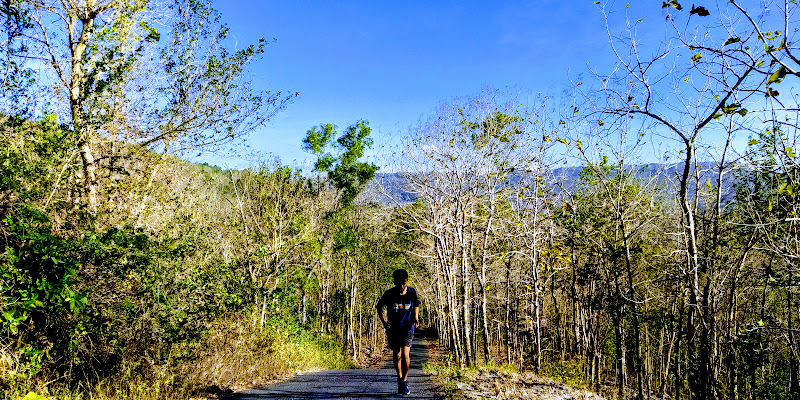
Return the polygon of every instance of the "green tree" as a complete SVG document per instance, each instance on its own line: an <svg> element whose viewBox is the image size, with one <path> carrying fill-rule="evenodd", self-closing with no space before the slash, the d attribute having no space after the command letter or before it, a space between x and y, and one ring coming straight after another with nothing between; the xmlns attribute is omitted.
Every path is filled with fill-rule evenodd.
<svg viewBox="0 0 800 400"><path fill-rule="evenodd" d="M751 139L746 154L751 163L741 167L737 173L739 177L735 211L741 236L751 235L754 243L749 248L763 249L763 254L750 271L750 279L741 278L741 285L747 285L748 280L761 287L761 295L747 300L750 310L740 322L740 328L730 336L735 348L729 358L730 379L729 386L730 393L746 392L748 387L752 396L760 395L765 398L772 396L794 399L800 398L800 357L796 354L800 341L797 333L798 315L797 288L800 284L800 271L795 264L800 252L798 237L798 214L800 210L800 169L788 135L785 130L794 128L780 124L773 129L768 129ZM731 298L729 307L736 310L736 299Z"/></svg>
<svg viewBox="0 0 800 400"><path fill-rule="evenodd" d="M341 192L341 203L344 208L349 208L367 183L373 178L379 167L373 163L360 161L367 149L371 148L373 141L370 136L371 130L367 121L359 121L348 127L333 143L337 127L331 124L320 125L309 130L303 142L305 150L310 152L318 157L314 167L314 172L325 173L334 187ZM339 153L335 155L325 150L330 149Z"/></svg>
<svg viewBox="0 0 800 400"><path fill-rule="evenodd" d="M292 96L253 90L245 74L247 66L263 53L265 41L234 51L227 50L226 40L230 29L220 22L218 13L203 0L177 0L164 4L156 2L128 0L66 2L45 0L41 1L7 3L5 31L11 43L6 45L7 58L20 64L24 60L38 60L53 75L54 82L37 82L43 88L56 83L59 95L45 101L44 106L55 111L68 110L59 116L77 135L83 175L83 204L92 215L98 211L100 189L99 170L103 160L111 156L102 142L134 143L149 149L169 153L226 144L260 126L285 106ZM166 26L173 38L164 44L157 27ZM27 38L24 46L17 45L23 36ZM26 35L16 34L22 29Z"/></svg>
<svg viewBox="0 0 800 400"><path fill-rule="evenodd" d="M336 126L329 124L321 125L308 131L303 143L305 149L318 157L313 170L318 173L326 173L329 184L339 193L339 205L328 213L326 218L330 234L331 262L340 263L341 276L337 273L334 279L345 286L338 292L347 315L338 318L343 324L342 335L352 357L357 360L360 355L361 315L358 311L361 307L360 295L362 291L361 282L363 273L369 268L361 248L364 244L364 224L359 218L354 202L367 183L374 178L379 167L373 163L361 161L365 154L365 150L372 146L371 129L367 121L359 121L347 128L337 137ZM324 284L332 285L333 281L326 279ZM332 315L330 306L325 312ZM332 277L328 271L327 276Z"/></svg>

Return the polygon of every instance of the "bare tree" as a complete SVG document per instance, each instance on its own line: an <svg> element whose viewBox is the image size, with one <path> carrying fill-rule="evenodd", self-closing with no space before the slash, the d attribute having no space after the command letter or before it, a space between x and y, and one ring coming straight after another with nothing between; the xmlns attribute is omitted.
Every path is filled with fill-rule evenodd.
<svg viewBox="0 0 800 400"><path fill-rule="evenodd" d="M404 177L422 202L402 207L415 228L431 239L431 245L419 249L437 283L433 291L445 302L439 312L442 329L455 349L459 362L474 363L479 342L472 339L472 323L477 317L483 363L491 360L489 292L491 271L503 264L504 255L497 244L506 234L502 226L510 203L519 191L517 186L543 167L544 115L536 115L543 99L537 98L521 108L519 98L488 90L474 99L457 100L452 104L443 104L435 115L410 131L405 152ZM472 316L473 307L478 310L480 315ZM477 288L477 299L472 293Z"/></svg>
<svg viewBox="0 0 800 400"><path fill-rule="evenodd" d="M685 8L677 1L663 2L665 38L656 45L645 43L637 36L638 31L657 24L627 17L622 35L612 32L614 14L609 6L601 6L606 19L611 49L618 62L613 72L598 79L595 94L583 107L592 111L597 124L612 131L621 125L641 125L641 132L674 140L678 152L677 201L681 209L683 246L685 257L682 272L687 288L685 321L683 339L686 345L690 398L715 398L714 323L714 294L711 288L716 266L706 263L708 247L701 248L697 189L699 181L698 154L718 131L735 132L740 125L756 128L773 113L776 105L781 103L776 85L786 76L796 70L797 63L793 55L791 22L796 6L787 1L780 4L760 4L749 10L736 1L716 4L707 8L701 5ZM781 11L770 12L772 6Z"/></svg>

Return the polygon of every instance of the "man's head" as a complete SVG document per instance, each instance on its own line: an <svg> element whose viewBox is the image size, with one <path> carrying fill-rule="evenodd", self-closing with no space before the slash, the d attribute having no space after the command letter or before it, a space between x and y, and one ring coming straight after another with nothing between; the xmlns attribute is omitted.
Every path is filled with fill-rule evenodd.
<svg viewBox="0 0 800 400"><path fill-rule="evenodd" d="M404 269L398 269L393 272L393 281L396 286L401 286L406 284L408 279L408 272Z"/></svg>

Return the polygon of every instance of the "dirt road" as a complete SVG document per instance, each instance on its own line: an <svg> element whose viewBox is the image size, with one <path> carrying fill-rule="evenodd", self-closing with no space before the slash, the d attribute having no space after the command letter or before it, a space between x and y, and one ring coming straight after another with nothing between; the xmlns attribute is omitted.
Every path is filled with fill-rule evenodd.
<svg viewBox="0 0 800 400"><path fill-rule="evenodd" d="M411 352L412 359L408 382L412 394L405 396L396 394L396 375L389 355L381 368L348 370L331 370L301 375L287 381L262 388L254 389L230 395L225 399L246 400L287 399L335 399L339 400L350 399L357 399L361 400L372 399L406 398L415 399L440 399L444 398L437 392L432 379L422 371L422 363L427 362L428 357L429 341L425 338L415 339Z"/></svg>

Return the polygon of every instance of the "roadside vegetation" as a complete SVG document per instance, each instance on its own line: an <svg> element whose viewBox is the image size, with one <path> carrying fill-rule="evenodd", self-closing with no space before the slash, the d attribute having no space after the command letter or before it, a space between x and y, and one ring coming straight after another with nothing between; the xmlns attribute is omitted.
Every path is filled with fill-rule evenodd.
<svg viewBox="0 0 800 400"><path fill-rule="evenodd" d="M547 373L538 374L528 369L522 369L515 365L485 365L469 367L458 367L457 365L435 362L424 366L425 371L433 376L440 388L442 395L448 399L484 399L488 398L505 399L566 399L601 400L606 399L593 391L588 386L588 381L583 380L580 371L576 369L579 380L575 380L576 375L564 375L563 370L557 372L552 376Z"/></svg>
<svg viewBox="0 0 800 400"><path fill-rule="evenodd" d="M62 183L75 180L75 170L57 149L69 149L71 132L48 119L38 123L6 119L3 141L4 192L2 230L4 238L3 271L3 297L2 388L7 398L18 398L29 391L66 398L90 395L100 398L155 398L196 396L266 382L313 369L354 367L362 358L345 353L341 334L347 315L342 303L328 305L336 311L319 310L320 283L314 275L332 246L319 236L319 230L348 224L341 215L334 226L325 214L336 210L336 191L317 187L290 168L271 163L243 171L228 171L143 152L136 168L159 168L148 189L149 179L121 167L104 175L103 185L127 188L105 191L97 214L87 213L75 186ZM331 271L329 280L338 279L337 271ZM326 283L330 289L344 284ZM266 204L280 208L257 208Z"/></svg>
<svg viewBox="0 0 800 400"><path fill-rule="evenodd" d="M253 91L247 69L265 50L265 40L234 50L220 16L203 0L105 2L13 1L4 4L0 137L0 390L4 398L113 399L207 398L315 369L355 367L369 363L383 348L384 334L373 307L397 267L407 268L423 302L422 316L447 351L429 370L441 376L449 393L504 398L535 396L542 384L574 396L650 399L800 399L800 240L797 96L792 95L798 74L796 2L709 2L700 6L662 1L660 21L639 21L630 5L596 2L606 20L615 67L581 76L562 98L495 89L447 101L403 132L404 149L388 164L394 174L384 174L364 159L374 140L368 121L310 127L301 145L317 159L313 171L301 171L267 158L239 171L192 163L180 158L197 152L229 150L290 104L296 94ZM29 60L48 72L34 75Z"/></svg>
<svg viewBox="0 0 800 400"><path fill-rule="evenodd" d="M360 120L340 134L330 125L321 138L309 133L309 145L321 158L318 178L304 177L299 171L266 158L243 170L224 170L215 166L194 164L179 158L191 151L215 151L247 135L289 104L295 95L252 90L246 68L264 52L264 41L232 51L227 28L206 1L181 0L172 2L12 2L4 8L3 108L0 118L0 278L0 398L18 399L28 395L54 398L141 399L207 397L316 369L353 367L364 361L376 347L365 334L367 301L397 256L386 248L380 208L352 203L377 168L360 160L371 143L369 123ZM27 68L32 58L46 71L38 74Z"/></svg>

